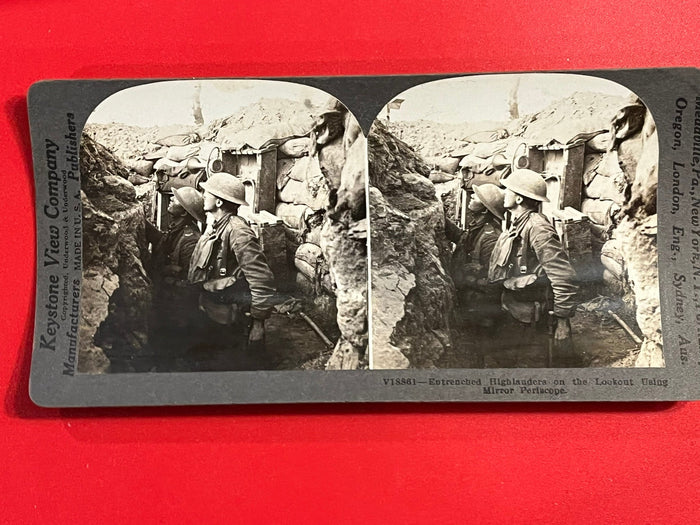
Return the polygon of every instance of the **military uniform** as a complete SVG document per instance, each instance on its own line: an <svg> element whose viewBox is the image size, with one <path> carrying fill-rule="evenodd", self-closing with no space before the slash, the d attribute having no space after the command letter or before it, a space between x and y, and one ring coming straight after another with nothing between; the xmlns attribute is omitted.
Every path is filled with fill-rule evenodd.
<svg viewBox="0 0 700 525"><path fill-rule="evenodd" d="M457 296L458 302L456 320L458 324L464 325L464 329L482 341L489 340L493 335L493 328L501 314L498 286L490 285L487 281L489 263L492 251L501 232L500 220L489 212L472 214L465 231L448 221L446 232L448 239L456 244L451 264L451 274L458 292ZM472 366L480 368L484 366L484 350L487 345L481 344L474 348L475 361Z"/></svg>
<svg viewBox="0 0 700 525"><path fill-rule="evenodd" d="M200 316L197 306L197 291L192 289L187 281L187 275L192 254L201 234L195 225L191 220L181 220L173 223L166 233L161 232L148 222L146 227L148 240L154 245L150 268L150 272L153 283L153 305L150 323L150 340L155 352L159 367L164 370L171 370L177 358L182 356L189 345L194 332L199 323Z"/></svg>
<svg viewBox="0 0 700 525"><path fill-rule="evenodd" d="M242 217L228 213L209 226L198 242L192 257L188 277L191 283L200 285L199 306L206 314L210 321L207 337L209 346L225 351L224 367L233 368L246 367L237 360L247 345L249 318L266 319L271 314L275 298L274 277L268 265L258 240L250 226Z"/></svg>
<svg viewBox="0 0 700 525"><path fill-rule="evenodd" d="M146 227L147 239L153 246L153 252L151 262L151 272L154 282L165 280L172 282L186 280L189 268L190 259L201 234L192 221L184 221L180 223L174 222L166 233L158 231L150 222Z"/></svg>
<svg viewBox="0 0 700 525"><path fill-rule="evenodd" d="M544 215L529 209L514 220L512 226L501 234L492 253L488 278L491 283L503 283L502 307L520 322L534 324L543 319L547 309L551 309L557 318L568 318L573 315L577 304L576 299L578 288L576 284L576 274L561 243L557 232Z"/></svg>
<svg viewBox="0 0 700 525"><path fill-rule="evenodd" d="M474 216L469 222L464 231L449 221L447 221L446 234L449 240L457 244L453 255L451 272L457 288L471 288L482 289L486 284L491 253L501 232L501 221L489 213L481 213Z"/></svg>
<svg viewBox="0 0 700 525"><path fill-rule="evenodd" d="M238 310L248 311L253 318L266 319L272 311L275 296L274 277L268 265L257 237L244 218L236 215L227 214L208 228L197 244L190 264L189 279L192 284L202 283L204 308L213 320L220 324L231 324L236 316ZM210 311L206 306L221 305L232 306L222 317L220 309L214 308Z"/></svg>

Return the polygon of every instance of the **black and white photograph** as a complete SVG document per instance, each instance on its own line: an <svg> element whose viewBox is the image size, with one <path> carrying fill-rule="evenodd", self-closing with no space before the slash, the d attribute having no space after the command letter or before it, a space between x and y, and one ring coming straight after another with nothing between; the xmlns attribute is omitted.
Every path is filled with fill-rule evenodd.
<svg viewBox="0 0 700 525"><path fill-rule="evenodd" d="M196 372L252 370L326 370L368 368L367 297L366 140L355 117L338 99L319 89L290 82L266 80L185 80L148 83L118 91L98 105L85 123L80 143L80 199L82 207L82 273L77 371L81 373Z"/></svg>
<svg viewBox="0 0 700 525"><path fill-rule="evenodd" d="M697 398L700 240L698 188L700 157L698 70L683 68L520 73L160 80L149 79L49 80L35 83L27 94L36 200L37 276L30 396L40 407L279 403L522 401L659 401Z"/></svg>
<svg viewBox="0 0 700 525"><path fill-rule="evenodd" d="M657 198L659 147L654 119L642 99L623 85L605 79L577 74L532 73L487 75L447 78L416 85L388 100L368 134L369 191L371 251L371 301L372 369L391 369L664 367L657 259Z"/></svg>

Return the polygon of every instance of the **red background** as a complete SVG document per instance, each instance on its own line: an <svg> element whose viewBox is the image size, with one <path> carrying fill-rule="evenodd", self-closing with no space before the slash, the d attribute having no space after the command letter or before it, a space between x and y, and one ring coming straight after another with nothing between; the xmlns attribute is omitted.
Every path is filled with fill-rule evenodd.
<svg viewBox="0 0 700 525"><path fill-rule="evenodd" d="M55 410L34 407L27 394L34 302L35 243L32 175L25 95L33 81L56 78L331 75L698 66L700 12L697 1L575 2L559 0L460 3L455 1L397 3L394 7L370 0L310 2L290 1L240 3L136 1L130 6L110 10L106 1L4 0L0 5L1 100L0 125L3 200L0 239L0 335L0 469L0 523L153 522L235 522L386 523L580 522L691 523L700 520L700 403L378 405L206 407L135 409Z"/></svg>

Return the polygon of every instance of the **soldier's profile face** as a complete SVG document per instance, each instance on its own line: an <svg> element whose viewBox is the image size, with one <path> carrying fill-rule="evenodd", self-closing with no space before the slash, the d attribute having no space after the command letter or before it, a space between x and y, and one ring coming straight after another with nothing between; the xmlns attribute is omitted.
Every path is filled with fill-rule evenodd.
<svg viewBox="0 0 700 525"><path fill-rule="evenodd" d="M517 194L506 187L504 195L504 207L507 209L511 209L515 207L517 203Z"/></svg>
<svg viewBox="0 0 700 525"><path fill-rule="evenodd" d="M217 198L212 194L207 191L204 191L203 196L203 208L205 212L211 212L216 210L216 202Z"/></svg>
<svg viewBox="0 0 700 525"><path fill-rule="evenodd" d="M486 209L484 205L480 200L476 192L470 193L470 199L468 207L471 211L478 212L482 212Z"/></svg>
<svg viewBox="0 0 700 525"><path fill-rule="evenodd" d="M168 213L174 216L181 216L186 214L186 210L173 198L170 202L167 209Z"/></svg>

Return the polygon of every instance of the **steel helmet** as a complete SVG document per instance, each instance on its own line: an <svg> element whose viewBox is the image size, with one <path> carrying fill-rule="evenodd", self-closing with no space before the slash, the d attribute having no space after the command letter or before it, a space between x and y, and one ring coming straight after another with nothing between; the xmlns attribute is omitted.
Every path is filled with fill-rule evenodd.
<svg viewBox="0 0 700 525"><path fill-rule="evenodd" d="M479 185L474 185L473 189L478 198L487 209L487 210L500 219L503 220L505 215L504 198L504 191L495 184L487 183Z"/></svg>
<svg viewBox="0 0 700 525"><path fill-rule="evenodd" d="M521 196L542 202L550 202L546 195L547 191L546 184L542 176L537 172L527 169L516 169L507 177L500 180L501 184L515 193Z"/></svg>
<svg viewBox="0 0 700 525"><path fill-rule="evenodd" d="M206 219L203 207L203 196L195 189L186 185L186 187L177 188L173 188L173 195L176 200L188 213L198 221L204 223Z"/></svg>
<svg viewBox="0 0 700 525"><path fill-rule="evenodd" d="M207 181L200 183L200 186L206 191L223 200L241 205L248 205L245 199L245 188L243 182L239 179L232 175L224 172L219 172L212 175Z"/></svg>

